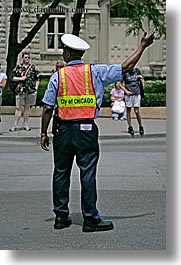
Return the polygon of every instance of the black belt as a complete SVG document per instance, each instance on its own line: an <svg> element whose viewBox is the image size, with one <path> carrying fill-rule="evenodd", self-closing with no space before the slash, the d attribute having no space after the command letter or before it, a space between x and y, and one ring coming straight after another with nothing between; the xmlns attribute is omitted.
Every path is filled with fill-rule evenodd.
<svg viewBox="0 0 181 265"><path fill-rule="evenodd" d="M84 119L82 120L60 120L60 125L61 123L66 124L94 124L94 119Z"/></svg>

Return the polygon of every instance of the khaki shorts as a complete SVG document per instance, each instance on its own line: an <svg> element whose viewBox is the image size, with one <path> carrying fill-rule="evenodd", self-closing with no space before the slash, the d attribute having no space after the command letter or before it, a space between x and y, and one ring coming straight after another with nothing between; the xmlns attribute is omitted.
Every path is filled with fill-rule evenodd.
<svg viewBox="0 0 181 265"><path fill-rule="evenodd" d="M141 97L140 95L134 95L130 96L126 95L125 97L125 101L126 107L140 107Z"/></svg>
<svg viewBox="0 0 181 265"><path fill-rule="evenodd" d="M37 92L31 94L25 93L21 95L16 95L16 106L20 106L31 105L31 106L36 104Z"/></svg>

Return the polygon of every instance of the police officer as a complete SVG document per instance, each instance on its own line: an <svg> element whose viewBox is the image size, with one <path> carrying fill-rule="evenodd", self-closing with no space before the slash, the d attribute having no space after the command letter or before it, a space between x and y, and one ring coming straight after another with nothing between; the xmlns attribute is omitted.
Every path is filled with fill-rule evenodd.
<svg viewBox="0 0 181 265"><path fill-rule="evenodd" d="M41 127L41 148L46 151L49 151L49 138L47 134L47 130L55 107L55 111L53 129L54 170L53 177L53 196L54 212L56 216L54 227L56 229L62 229L71 225L71 219L69 215L69 196L70 178L74 155L76 158L76 162L80 170L81 192L81 206L83 217L83 232L107 231L113 229L113 222L102 220L96 206L97 197L96 182L96 169L99 157L98 129L94 121L98 116L104 93L104 87L112 83L122 80L122 74L131 69L137 63L146 47L152 44L154 37L154 31L148 36L145 32L137 50L121 64L116 64L103 66L86 64L81 60L85 51L90 48L89 44L77 36L70 34L64 34L61 39L64 45L63 50L63 56L66 63L65 67L54 73L50 80L46 91L43 98L44 105L43 109Z"/></svg>

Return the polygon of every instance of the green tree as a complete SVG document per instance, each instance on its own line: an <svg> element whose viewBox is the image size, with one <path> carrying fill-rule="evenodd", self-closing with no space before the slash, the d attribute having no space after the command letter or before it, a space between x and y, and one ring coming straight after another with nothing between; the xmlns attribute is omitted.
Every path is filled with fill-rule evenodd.
<svg viewBox="0 0 181 265"><path fill-rule="evenodd" d="M124 17L128 18L130 24L127 30L127 35L132 34L137 35L141 28L144 32L144 20L146 17L149 21L151 27L155 29L156 29L156 37L159 38L166 35L166 17L165 19L166 13L166 0L120 0L116 2L117 4L115 9L115 2L111 0L111 10L113 14L116 12L117 16ZM104 0L100 0L100 4L102 1Z"/></svg>

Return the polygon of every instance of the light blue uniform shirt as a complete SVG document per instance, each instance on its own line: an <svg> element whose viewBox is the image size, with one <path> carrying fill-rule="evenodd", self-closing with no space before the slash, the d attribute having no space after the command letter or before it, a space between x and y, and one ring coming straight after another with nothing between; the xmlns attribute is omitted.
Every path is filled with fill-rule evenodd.
<svg viewBox="0 0 181 265"><path fill-rule="evenodd" d="M103 98L104 92L104 87L105 87L111 84L122 80L122 68L121 64L114 64L102 66L98 64L91 64L91 70L93 86L95 92L97 107L95 117L96 118L98 117ZM56 105L56 101L58 89L58 72L55 72L50 79L42 101L44 102L42 103L52 106ZM84 62L80 60L75 60L68 63L66 64L68 65L81 64Z"/></svg>

